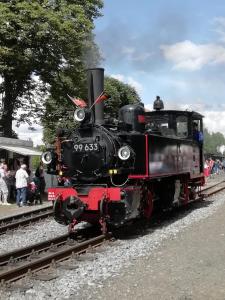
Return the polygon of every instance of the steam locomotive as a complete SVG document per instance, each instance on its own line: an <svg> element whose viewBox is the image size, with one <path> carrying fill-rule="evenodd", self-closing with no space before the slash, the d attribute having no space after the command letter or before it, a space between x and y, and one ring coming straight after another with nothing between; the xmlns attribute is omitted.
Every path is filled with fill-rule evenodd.
<svg viewBox="0 0 225 300"><path fill-rule="evenodd" d="M104 118L104 100L108 97L104 92L104 68L88 69L88 105L83 101L78 99L72 100L76 106L73 118L80 124L71 131L59 129L54 147L42 154L42 161L47 165L49 174L54 174L69 184L62 186L56 186L48 189L48 201L54 201L54 214L56 221L62 224L69 225L71 230L78 222L85 221L94 224L101 224L102 230L106 231L108 227L118 227L138 218L150 218L154 208L166 209L175 206L184 205L191 201L195 200L204 183L203 166L203 142L196 137L196 125L201 133L203 126L203 116L196 112L192 111L164 110L163 101L157 96L154 105L153 111L145 111L144 105L139 102L121 107L118 111L118 119Z"/></svg>

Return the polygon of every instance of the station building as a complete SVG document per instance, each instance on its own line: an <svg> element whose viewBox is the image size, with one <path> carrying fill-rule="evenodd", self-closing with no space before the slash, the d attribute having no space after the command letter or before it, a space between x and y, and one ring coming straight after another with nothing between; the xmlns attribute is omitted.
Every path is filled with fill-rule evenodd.
<svg viewBox="0 0 225 300"><path fill-rule="evenodd" d="M14 170L16 171L21 164L25 163L28 167L30 170L32 166L31 164L31 160L32 156L39 156L43 153L33 148L33 142L31 141L27 141L18 139L2 137L0 135L0 161L4 161L7 163L10 170Z"/></svg>

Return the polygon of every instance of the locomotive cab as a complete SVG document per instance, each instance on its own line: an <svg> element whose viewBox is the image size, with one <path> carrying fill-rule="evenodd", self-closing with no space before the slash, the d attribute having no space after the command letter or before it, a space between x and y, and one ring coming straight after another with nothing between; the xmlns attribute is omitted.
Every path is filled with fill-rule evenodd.
<svg viewBox="0 0 225 300"><path fill-rule="evenodd" d="M196 130L203 132L203 123L202 118L204 117L200 114L195 112L182 111L168 110L161 110L159 111L145 112L146 128L147 133L153 133L165 136L177 138L186 139L197 141L194 135ZM196 127L197 124L197 129Z"/></svg>
<svg viewBox="0 0 225 300"><path fill-rule="evenodd" d="M183 171L187 170L187 172L193 175L203 172L203 136L202 132L203 128L203 116L197 112L191 111L163 110L158 110L150 112L146 112L146 132L150 135L157 136L154 138L159 147L153 146L154 152L150 159L155 160L160 156L168 160L167 167L166 169L170 170L174 172L177 170ZM165 156L165 149L168 149L168 155ZM188 155L188 161L183 159ZM150 144L149 147L153 147Z"/></svg>

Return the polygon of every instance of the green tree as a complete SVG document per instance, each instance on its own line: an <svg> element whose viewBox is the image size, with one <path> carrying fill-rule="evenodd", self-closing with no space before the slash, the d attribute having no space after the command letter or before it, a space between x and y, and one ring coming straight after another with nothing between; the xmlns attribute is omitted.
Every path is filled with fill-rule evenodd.
<svg viewBox="0 0 225 300"><path fill-rule="evenodd" d="M136 91L135 88L130 85L111 77L106 76L105 79L105 90L110 96L111 94L111 99L105 103L105 112L113 116L117 117L118 113L118 109L123 106L128 104L132 104L141 101L140 97Z"/></svg>
<svg viewBox="0 0 225 300"><path fill-rule="evenodd" d="M75 93L79 92L80 82L83 78L83 71L86 66L84 62L85 54L88 58L88 49L94 48L97 54L98 51L93 43L92 31L93 27L93 20L100 15L99 10L102 6L102 0L34 0L30 1L24 0L8 0L0 2L0 75L3 83L0 84L2 117L3 131L4 136L12 136L12 121L15 116L17 110L22 107L25 113L19 121L24 121L29 120L30 115L30 111L38 117L42 116L43 106L43 95L48 91L54 99L54 93L64 90ZM35 80L34 74L36 75L39 80Z"/></svg>
<svg viewBox="0 0 225 300"><path fill-rule="evenodd" d="M215 133L214 132L210 133L209 132L206 127L204 130L204 151L205 153L216 154L218 153L218 147L225 145L225 138L223 134L219 132Z"/></svg>

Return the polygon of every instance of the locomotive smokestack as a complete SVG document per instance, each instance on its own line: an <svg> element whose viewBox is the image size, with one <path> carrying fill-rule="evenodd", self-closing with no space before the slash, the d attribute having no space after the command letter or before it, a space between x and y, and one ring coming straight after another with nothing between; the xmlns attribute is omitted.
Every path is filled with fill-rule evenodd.
<svg viewBox="0 0 225 300"><path fill-rule="evenodd" d="M88 92L88 104L89 108L92 106L94 102L98 97L104 90L104 69L102 68L95 68L91 69L88 69L87 72ZM94 113L94 121L95 123L100 125L104 123L104 100L100 102L95 104L92 109Z"/></svg>

